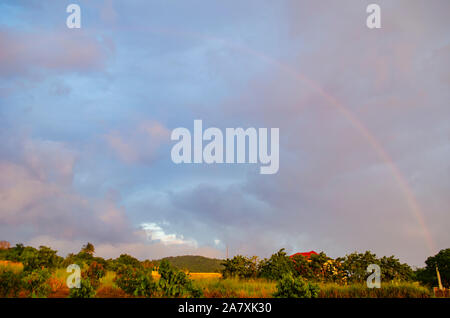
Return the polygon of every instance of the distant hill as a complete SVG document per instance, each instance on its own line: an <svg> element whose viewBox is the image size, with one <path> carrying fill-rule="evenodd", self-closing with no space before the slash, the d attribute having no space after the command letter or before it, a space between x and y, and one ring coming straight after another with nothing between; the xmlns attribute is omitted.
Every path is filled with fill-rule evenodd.
<svg viewBox="0 0 450 318"><path fill-rule="evenodd" d="M168 260L171 265L179 269L183 270L187 270L191 272L219 272L222 268L221 262L224 260L219 259L209 258L201 256L186 255L182 256L179 256L162 258ZM162 260L155 260L154 263L158 263Z"/></svg>

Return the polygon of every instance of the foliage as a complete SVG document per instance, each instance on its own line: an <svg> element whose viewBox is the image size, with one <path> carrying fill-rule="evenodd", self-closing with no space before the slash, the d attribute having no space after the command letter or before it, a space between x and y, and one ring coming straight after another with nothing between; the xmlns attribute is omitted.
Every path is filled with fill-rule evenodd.
<svg viewBox="0 0 450 318"><path fill-rule="evenodd" d="M92 285L89 278L85 277L84 278L82 277L80 281L80 288L75 288L75 287L70 289L69 297L72 298L90 298L94 297L95 293L95 289Z"/></svg>
<svg viewBox="0 0 450 318"><path fill-rule="evenodd" d="M295 273L303 278L310 280L325 282L333 282L338 283L345 284L347 280L347 272L344 270L341 262L337 260L333 260L324 253L322 252L319 254L312 254L309 259L308 259L302 255L296 255L291 258L294 264Z"/></svg>
<svg viewBox="0 0 450 318"><path fill-rule="evenodd" d="M0 297L16 297L21 288L21 280L23 275L22 272L17 272L11 268L2 266L0 269Z"/></svg>
<svg viewBox="0 0 450 318"><path fill-rule="evenodd" d="M408 264L404 263L404 264L400 263L398 259L393 256L387 257L385 256L379 259L379 263L381 270L381 280L386 282L389 281L411 281L413 277L414 273L412 269Z"/></svg>
<svg viewBox="0 0 450 318"><path fill-rule="evenodd" d="M121 254L118 258L112 261L109 268L115 271L119 269L124 266L130 266L136 268L142 269L143 266L139 260L127 254Z"/></svg>
<svg viewBox="0 0 450 318"><path fill-rule="evenodd" d="M151 268L150 270L137 267L138 268L128 265L122 265L116 272L116 277L114 281L118 287L122 289L127 294L135 296L141 296L148 297L152 295L156 290L156 285L153 281L151 273Z"/></svg>
<svg viewBox="0 0 450 318"><path fill-rule="evenodd" d="M425 260L426 268L418 269L415 274L416 279L425 284L429 286L438 286L436 267L437 266L441 277L441 281L444 287L450 288L450 248L440 250L436 255L427 258L426 262Z"/></svg>
<svg viewBox="0 0 450 318"><path fill-rule="evenodd" d="M80 252L81 253L87 254L93 256L95 252L95 248L93 244L89 242L87 244L82 246L82 248Z"/></svg>
<svg viewBox="0 0 450 318"><path fill-rule="evenodd" d="M85 277L89 279L92 286L96 289L98 288L100 284L100 280L105 274L106 273L104 268L102 264L95 262L97 261L93 261L84 273Z"/></svg>
<svg viewBox="0 0 450 318"><path fill-rule="evenodd" d="M295 272L294 264L283 248L276 253L271 256L270 259L265 259L261 262L260 266L259 275L260 277L272 280L278 280L282 278L286 274Z"/></svg>
<svg viewBox="0 0 450 318"><path fill-rule="evenodd" d="M31 297L35 298L36 297L45 297L49 294L51 290L51 286L48 282L51 276L51 272L47 269L38 269L28 273L28 274L23 277L22 281L24 289L28 291Z"/></svg>
<svg viewBox="0 0 450 318"><path fill-rule="evenodd" d="M66 267L72 264L77 264L82 268L87 266L88 268L94 262L102 265L105 270L110 268L109 262L104 259L100 257L94 257L95 249L93 244L88 242L87 244L82 246L81 250L76 254L71 253L67 255L63 262L61 264L62 267Z"/></svg>
<svg viewBox="0 0 450 318"><path fill-rule="evenodd" d="M369 250L364 253L353 253L337 260L342 261L342 267L348 274L348 281L354 283L360 283L365 282L370 273L367 273L367 267L371 264L379 265L381 269L381 280L385 282L394 280L401 281L406 281L412 279L413 272L409 265L400 263L398 259L394 258L394 256L388 257L377 258L375 254L371 253Z"/></svg>
<svg viewBox="0 0 450 318"><path fill-rule="evenodd" d="M317 298L319 292L319 288L316 284L308 282L300 277L294 277L292 273L287 273L277 282L277 290L275 294L274 292L274 297L283 298Z"/></svg>
<svg viewBox="0 0 450 318"><path fill-rule="evenodd" d="M315 279L314 272L311 266L310 267L311 260L306 258L305 256L299 254L294 256L290 259L293 261L293 265L294 271L297 275L302 277L306 279Z"/></svg>
<svg viewBox="0 0 450 318"><path fill-rule="evenodd" d="M229 278L233 277L244 278L255 278L258 274L258 264L257 257L255 256L251 258L246 257L241 255L237 255L231 259L227 259L222 262L223 269L222 270L222 274L223 278Z"/></svg>
<svg viewBox="0 0 450 318"><path fill-rule="evenodd" d="M202 294L201 290L195 287L192 282L189 278L187 274L172 267L167 260L162 260L159 266L158 271L161 277L158 281L158 289L162 292L164 296L171 297L181 297L185 296L196 297L200 297Z"/></svg>
<svg viewBox="0 0 450 318"><path fill-rule="evenodd" d="M45 246L41 246L37 249L29 246L26 247L22 244L17 244L15 247L7 249L6 252L1 254L4 259L16 262L21 262L24 267L24 271L32 271L44 267L48 269L54 269L62 262L62 257L58 256L56 251L49 248Z"/></svg>
<svg viewBox="0 0 450 318"><path fill-rule="evenodd" d="M343 270L343 264L338 261L334 260L330 258L330 259L323 263L322 267L321 276L320 276L323 282L332 282L340 284L346 284L348 278L347 276L347 272Z"/></svg>

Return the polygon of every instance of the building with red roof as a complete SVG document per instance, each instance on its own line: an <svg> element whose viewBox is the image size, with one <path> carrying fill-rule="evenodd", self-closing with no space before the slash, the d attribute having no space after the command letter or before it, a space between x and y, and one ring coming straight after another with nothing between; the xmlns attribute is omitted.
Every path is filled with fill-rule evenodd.
<svg viewBox="0 0 450 318"><path fill-rule="evenodd" d="M292 259L295 256L300 255L304 256L307 260L308 259L314 254L314 255L318 255L318 253L314 251L309 251L311 252L296 253L290 256Z"/></svg>

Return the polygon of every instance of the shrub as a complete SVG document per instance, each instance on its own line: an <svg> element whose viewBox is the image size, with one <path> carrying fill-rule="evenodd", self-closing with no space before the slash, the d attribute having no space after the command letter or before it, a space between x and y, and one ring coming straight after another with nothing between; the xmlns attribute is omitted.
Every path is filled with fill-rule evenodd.
<svg viewBox="0 0 450 318"><path fill-rule="evenodd" d="M8 260L16 262L21 262L24 267L24 271L30 272L34 270L40 269L43 267L50 269L54 269L61 263L62 257L60 257L56 254L57 252L45 246L41 246L37 249L32 247L26 247L22 244L18 244L14 247L6 250L6 254L1 256Z"/></svg>
<svg viewBox="0 0 450 318"><path fill-rule="evenodd" d="M347 272L342 269L342 263L339 262L330 258L326 262L322 264L322 271L320 277L322 281L327 282L332 282L340 284L346 284L348 278L347 277Z"/></svg>
<svg viewBox="0 0 450 318"><path fill-rule="evenodd" d="M144 296L148 297L152 295L156 290L156 285L153 281L151 270L140 268L135 268L131 266L123 265L117 270L116 275L114 282L126 293L130 295L137 296Z"/></svg>
<svg viewBox="0 0 450 318"><path fill-rule="evenodd" d="M69 297L72 298L92 298L95 294L95 288L92 286L89 278L85 277L80 280L80 288L71 288L70 290Z"/></svg>
<svg viewBox="0 0 450 318"><path fill-rule="evenodd" d="M172 268L167 260L162 260L159 266L158 271L161 276L158 282L158 289L162 292L164 296L171 297L181 297L186 296L197 297L201 297L202 291L194 286L188 276L183 272Z"/></svg>
<svg viewBox="0 0 450 318"><path fill-rule="evenodd" d="M296 255L291 258L293 262L294 270L297 275L302 277L306 279L313 279L315 278L314 273L310 265L311 261L302 255Z"/></svg>
<svg viewBox="0 0 450 318"><path fill-rule="evenodd" d="M89 279L91 284L95 289L99 287L100 283L100 279L105 276L105 270L103 266L95 261L93 261L84 273L85 277Z"/></svg>
<svg viewBox="0 0 450 318"><path fill-rule="evenodd" d="M29 292L29 295L34 298L37 297L46 297L51 291L51 287L48 281L52 273L47 269L39 269L31 272L24 276L22 280L24 289Z"/></svg>
<svg viewBox="0 0 450 318"><path fill-rule="evenodd" d="M317 298L319 293L319 287L315 284L306 281L300 277L295 277L290 273L286 273L277 284L277 291L274 295L274 297L283 298Z"/></svg>
<svg viewBox="0 0 450 318"><path fill-rule="evenodd" d="M286 274L291 273L291 274L295 272L294 263L286 253L284 249L280 249L277 253L272 255L268 260L266 259L261 262L260 269L260 277L272 280L279 280Z"/></svg>
<svg viewBox="0 0 450 318"><path fill-rule="evenodd" d="M348 280L352 283L361 283L365 282L370 273L367 273L367 267L371 264L376 264L380 266L381 270L381 279L383 282L394 281L407 281L412 279L413 272L409 265L400 263L400 261L393 256L387 257L377 258L375 254L371 253L369 250L364 253L354 253L347 255L343 258L337 259L342 263L342 267L348 274Z"/></svg>
<svg viewBox="0 0 450 318"><path fill-rule="evenodd" d="M257 276L258 272L258 268L257 257L249 258L241 255L237 255L231 259L227 259L220 264L223 266L222 273L223 278L230 278L234 277L243 278L253 278Z"/></svg>
<svg viewBox="0 0 450 318"><path fill-rule="evenodd" d="M14 271L13 269L6 267L0 267L0 297L16 297L21 288L22 283L21 279L23 275L21 272Z"/></svg>

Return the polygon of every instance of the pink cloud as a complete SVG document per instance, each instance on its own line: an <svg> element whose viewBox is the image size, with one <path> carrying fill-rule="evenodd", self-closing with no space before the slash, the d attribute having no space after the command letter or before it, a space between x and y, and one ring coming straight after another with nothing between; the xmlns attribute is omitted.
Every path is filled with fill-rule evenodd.
<svg viewBox="0 0 450 318"><path fill-rule="evenodd" d="M168 129L158 122L154 121L143 121L135 128L130 131L124 132L120 132L116 130L109 132L105 137L107 144L113 151L123 162L130 163L142 162L144 163L153 162L157 157L160 146L169 140L170 133Z"/></svg>
<svg viewBox="0 0 450 318"><path fill-rule="evenodd" d="M83 72L100 71L104 69L106 61L110 52L110 45L105 46L97 39L80 30L73 32L73 30L65 30L53 31L39 30L26 32L2 28L0 34L0 76L12 76L12 77L24 75L31 76L42 70L57 72Z"/></svg>

